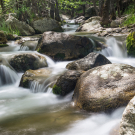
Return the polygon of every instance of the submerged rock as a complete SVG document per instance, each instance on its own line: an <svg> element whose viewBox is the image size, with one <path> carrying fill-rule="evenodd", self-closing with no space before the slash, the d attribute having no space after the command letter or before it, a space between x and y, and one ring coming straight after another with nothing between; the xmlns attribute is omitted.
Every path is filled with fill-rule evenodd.
<svg viewBox="0 0 135 135"><path fill-rule="evenodd" d="M23 42L20 48L20 50L24 48L24 47L28 47L30 49L28 50L33 50L34 51L35 50L38 43L38 41L27 41Z"/></svg>
<svg viewBox="0 0 135 135"><path fill-rule="evenodd" d="M59 23L55 20L50 18L42 18L44 19L37 20L33 22L33 27L35 30L37 34L41 34L47 31L51 31L62 32L63 30Z"/></svg>
<svg viewBox="0 0 135 135"><path fill-rule="evenodd" d="M76 83L79 78L84 72L80 70L81 71L77 70L79 71L68 70L58 78L57 81L53 87L53 92L54 94L58 94L62 96L64 96L68 94L73 91L76 85Z"/></svg>
<svg viewBox="0 0 135 135"><path fill-rule="evenodd" d="M81 109L94 112L105 111L109 111L111 110L127 104L135 94L135 68L129 65L123 64L108 64L106 65L97 67L89 70L82 75L81 76L77 82L76 87L74 91L74 95L73 100L75 104L75 106L79 107Z"/></svg>
<svg viewBox="0 0 135 135"><path fill-rule="evenodd" d="M21 79L20 84L19 86L22 87L26 88L30 88L30 84L34 81L38 83L39 84L43 84L43 83L49 76L52 72L52 70L47 68L43 69L33 70L30 70L26 71L23 75Z"/></svg>
<svg viewBox="0 0 135 135"><path fill-rule="evenodd" d="M95 67L100 66L107 64L111 64L111 63L106 57L101 54L95 53L93 52L87 55L87 56L83 58L72 62L67 65L66 68L72 70L82 70L86 71L90 69Z"/></svg>
<svg viewBox="0 0 135 135"><path fill-rule="evenodd" d="M47 67L48 65L46 59L46 58L39 54L35 53L25 53L23 54L17 54L17 55L15 54L10 56L10 58L8 58L8 60L11 66L18 72L26 71L27 70L31 69L35 70L33 69L38 69L43 67Z"/></svg>
<svg viewBox="0 0 135 135"><path fill-rule="evenodd" d="M129 103L126 108L123 114L120 126L120 135L135 135L135 96Z"/></svg>
<svg viewBox="0 0 135 135"><path fill-rule="evenodd" d="M55 60L71 60L84 57L94 50L94 46L92 42L87 37L83 37L71 35L66 34L62 33L50 32L45 32L39 40L36 50L40 53L45 54L49 56Z"/></svg>

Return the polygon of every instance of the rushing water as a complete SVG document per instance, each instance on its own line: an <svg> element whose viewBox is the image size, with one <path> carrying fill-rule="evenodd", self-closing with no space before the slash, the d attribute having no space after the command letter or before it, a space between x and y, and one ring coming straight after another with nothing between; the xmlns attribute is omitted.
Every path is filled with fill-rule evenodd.
<svg viewBox="0 0 135 135"><path fill-rule="evenodd" d="M65 68L69 61L65 62L55 62L47 56L46 56L49 67L47 67L53 69L51 74L41 85L33 81L30 85L30 89L25 89L18 86L23 73L17 73L9 64L6 60L9 55L14 54L23 53L30 49L26 46L22 48L17 43L13 42L9 42L9 47L0 48L0 57L3 60L0 60L0 135L115 135L114 130L118 129L120 120L125 107L119 108L110 114L101 113L93 114L77 110L73 105L72 101L72 97L73 93L71 93L64 98L57 96L52 93L52 89L48 87L51 82L55 81L60 74L66 70ZM65 33L68 33L78 35L84 35L92 39L95 39L106 44L108 47L100 52L108 58L111 62L116 63L125 63L130 65L135 66L135 59L127 57L125 44L123 39L119 37L115 38L114 37L110 38L99 38L88 33L75 33L76 28L77 30L78 25L71 24L68 21L68 24L64 25ZM31 53L35 53L35 51L28 51ZM6 61L4 62L1 63L1 61Z"/></svg>

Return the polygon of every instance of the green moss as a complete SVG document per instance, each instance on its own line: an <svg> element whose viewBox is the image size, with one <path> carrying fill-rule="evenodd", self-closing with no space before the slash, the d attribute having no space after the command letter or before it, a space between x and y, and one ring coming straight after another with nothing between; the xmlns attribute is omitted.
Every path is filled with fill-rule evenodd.
<svg viewBox="0 0 135 135"><path fill-rule="evenodd" d="M24 78L22 84L23 87L25 88L29 88L29 82L27 78Z"/></svg>
<svg viewBox="0 0 135 135"><path fill-rule="evenodd" d="M7 47L9 45L5 44L0 44L0 47Z"/></svg>
<svg viewBox="0 0 135 135"><path fill-rule="evenodd" d="M57 59L63 60L65 58L65 54L63 53L58 53L54 56L56 60Z"/></svg>
<svg viewBox="0 0 135 135"><path fill-rule="evenodd" d="M126 41L127 50L129 55L131 56L135 56L135 32L133 32L129 34Z"/></svg>
<svg viewBox="0 0 135 135"><path fill-rule="evenodd" d="M61 88L55 84L53 87L53 93L56 94L60 95L61 93Z"/></svg>
<svg viewBox="0 0 135 135"><path fill-rule="evenodd" d="M37 52L40 52L41 49L39 48L38 47Z"/></svg>

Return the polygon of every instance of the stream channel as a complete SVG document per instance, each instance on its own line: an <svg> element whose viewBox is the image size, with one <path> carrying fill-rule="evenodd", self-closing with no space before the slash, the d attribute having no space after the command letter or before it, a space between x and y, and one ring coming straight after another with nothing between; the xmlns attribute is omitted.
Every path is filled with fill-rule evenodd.
<svg viewBox="0 0 135 135"><path fill-rule="evenodd" d="M17 44L13 41L10 41L8 47L0 48L0 58L5 59L5 65L0 64L0 135L114 135L118 135L116 131L119 125L125 107L122 107L115 110L110 114L105 114L104 112L100 113L92 113L78 110L74 107L74 103L72 101L72 93L63 98L55 95L52 93L52 89L47 87L48 84L44 82L42 86L34 82L31 85L30 89L26 89L19 87L20 80L23 73L17 73L9 64L6 60L6 57L12 54L24 53L25 52L35 53L35 51L30 51L28 47L21 48L21 46ZM135 58L131 58L127 57L126 49L125 44L125 36L118 36L114 37L100 38L89 33L80 32L76 33L75 31L79 25L76 25L69 23L69 28L66 23L63 27L65 29L64 33L72 34L77 35L84 36L84 35L88 37L93 41L92 39L96 39L98 41L105 43L108 47L100 52L105 56L113 63L123 63L131 65L135 67ZM54 62L50 57L45 56L47 60L49 67L53 69L51 76L47 79L51 79L51 78L61 74L67 68L65 68L69 61L63 62ZM4 83L2 82L4 78Z"/></svg>

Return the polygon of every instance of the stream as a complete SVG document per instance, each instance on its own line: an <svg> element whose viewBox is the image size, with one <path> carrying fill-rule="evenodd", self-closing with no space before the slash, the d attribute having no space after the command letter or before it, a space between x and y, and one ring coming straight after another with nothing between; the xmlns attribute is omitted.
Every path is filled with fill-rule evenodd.
<svg viewBox="0 0 135 135"><path fill-rule="evenodd" d="M119 126L120 121L125 107L122 107L115 110L110 114L103 113L90 113L83 111L81 111L74 107L74 103L72 102L72 98L73 92L63 98L52 93L52 89L47 87L46 79L43 85L40 85L34 82L31 85L30 89L26 89L18 87L23 73L17 73L9 64L6 59L8 55L28 52L33 53L37 53L36 51L32 51L26 46L22 50L20 45L11 40L8 47L0 48L0 58L4 59L5 65L0 64L0 135L115 135L115 131L117 131ZM102 54L108 58L112 63L123 63L131 65L135 67L135 58L131 58L127 57L125 41L125 36L113 37L102 38L95 35L91 35L90 33L80 32L74 33L78 26L79 25L71 24L69 20L68 25L70 26L64 25L63 28L65 29L65 33L76 35L85 36L89 37L91 40L95 39L100 42L105 43L108 47L100 52L97 52ZM47 60L49 67L53 69L51 76L47 79L51 79L59 75L64 71L66 66L70 61L62 62L55 62L50 58L48 56L44 56Z"/></svg>

